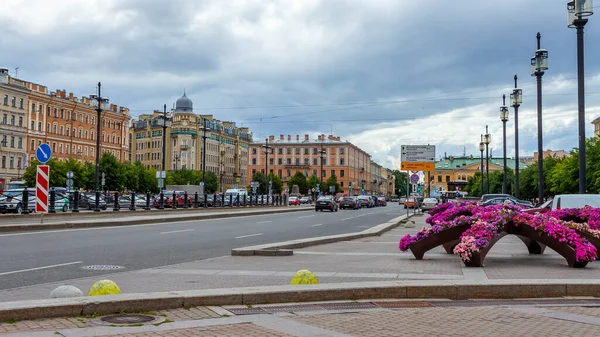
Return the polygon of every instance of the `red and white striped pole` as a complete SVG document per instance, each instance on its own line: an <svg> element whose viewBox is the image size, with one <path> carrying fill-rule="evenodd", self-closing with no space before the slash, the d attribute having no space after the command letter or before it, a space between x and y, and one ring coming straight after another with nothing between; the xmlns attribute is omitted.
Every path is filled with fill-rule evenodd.
<svg viewBox="0 0 600 337"><path fill-rule="evenodd" d="M36 205L35 210L39 213L48 213L49 187L49 173L50 167L47 165L37 165L36 186Z"/></svg>

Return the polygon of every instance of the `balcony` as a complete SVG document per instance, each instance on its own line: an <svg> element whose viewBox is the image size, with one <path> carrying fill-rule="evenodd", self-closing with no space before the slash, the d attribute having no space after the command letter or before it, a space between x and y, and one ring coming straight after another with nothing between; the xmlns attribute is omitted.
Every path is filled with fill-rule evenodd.
<svg viewBox="0 0 600 337"><path fill-rule="evenodd" d="M180 146L180 150L182 151L186 151L190 149L190 146L188 144L184 144Z"/></svg>
<svg viewBox="0 0 600 337"><path fill-rule="evenodd" d="M197 134L195 130L171 130L170 134L172 135L170 136L183 135L188 135L197 136Z"/></svg>

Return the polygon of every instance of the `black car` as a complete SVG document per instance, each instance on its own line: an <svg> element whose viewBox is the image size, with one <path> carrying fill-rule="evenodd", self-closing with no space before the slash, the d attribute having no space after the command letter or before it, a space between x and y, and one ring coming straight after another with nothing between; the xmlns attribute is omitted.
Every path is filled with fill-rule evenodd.
<svg viewBox="0 0 600 337"><path fill-rule="evenodd" d="M511 195L505 194L485 194L481 197L480 201L482 205L487 206L491 204L495 204L502 203L497 200L494 199L501 199L503 203L506 199L510 199L510 202L517 205L524 207L531 208L535 206L532 203L528 201L522 200L516 198ZM491 202L491 200L495 200L495 202Z"/></svg>
<svg viewBox="0 0 600 337"><path fill-rule="evenodd" d="M352 209L356 210L360 208L359 204L356 202L354 198L350 197L344 197L341 203L340 204L340 208L343 209Z"/></svg>
<svg viewBox="0 0 600 337"><path fill-rule="evenodd" d="M337 212L338 210L338 205L336 201L333 197L334 196L321 196L323 197L319 197L315 203L315 211L324 210L329 210L332 212Z"/></svg>

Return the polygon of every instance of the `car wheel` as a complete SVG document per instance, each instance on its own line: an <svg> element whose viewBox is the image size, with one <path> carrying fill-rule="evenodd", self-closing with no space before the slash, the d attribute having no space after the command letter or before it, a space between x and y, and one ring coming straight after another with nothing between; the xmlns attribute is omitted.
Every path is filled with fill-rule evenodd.
<svg viewBox="0 0 600 337"><path fill-rule="evenodd" d="M87 210L91 210L91 204L88 203L86 207Z"/></svg>
<svg viewBox="0 0 600 337"><path fill-rule="evenodd" d="M22 209L21 205L17 205L16 212L18 214L22 214Z"/></svg>
<svg viewBox="0 0 600 337"><path fill-rule="evenodd" d="M63 204L62 212L67 212L68 210L68 208L66 204L64 206Z"/></svg>

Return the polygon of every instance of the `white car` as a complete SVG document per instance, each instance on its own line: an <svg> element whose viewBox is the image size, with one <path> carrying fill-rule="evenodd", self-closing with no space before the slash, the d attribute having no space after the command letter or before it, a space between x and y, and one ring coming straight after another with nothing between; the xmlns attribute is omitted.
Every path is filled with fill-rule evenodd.
<svg viewBox="0 0 600 337"><path fill-rule="evenodd" d="M25 207L21 202L23 194L23 189L11 189L5 191L0 197L0 213L5 213L9 212L14 213L21 214ZM35 197L35 189L28 189L28 208L31 212L35 211L36 198Z"/></svg>
<svg viewBox="0 0 600 337"><path fill-rule="evenodd" d="M425 198L422 203L421 208L423 211L428 210L430 210L434 208L438 205L438 202L436 198Z"/></svg>

